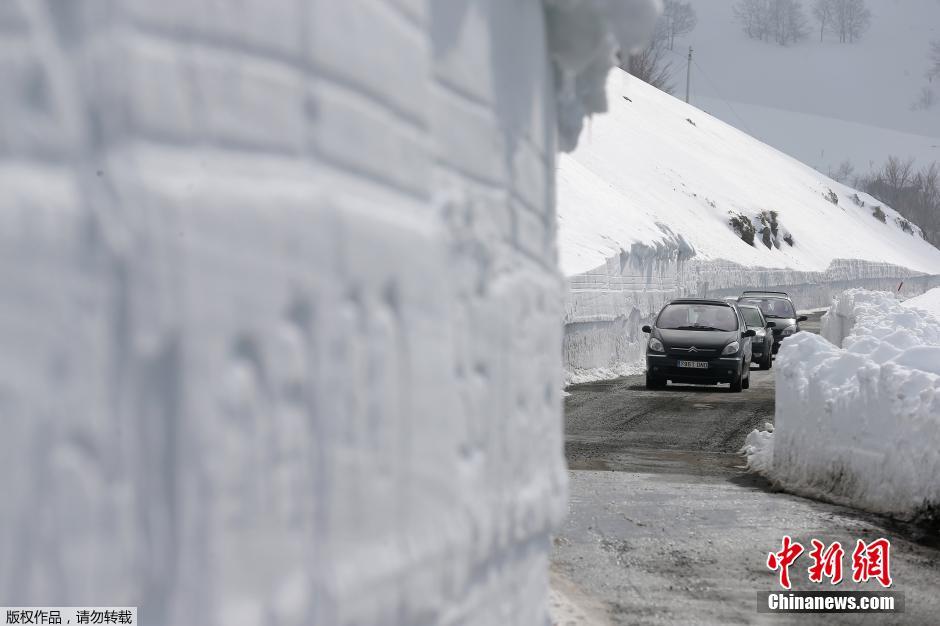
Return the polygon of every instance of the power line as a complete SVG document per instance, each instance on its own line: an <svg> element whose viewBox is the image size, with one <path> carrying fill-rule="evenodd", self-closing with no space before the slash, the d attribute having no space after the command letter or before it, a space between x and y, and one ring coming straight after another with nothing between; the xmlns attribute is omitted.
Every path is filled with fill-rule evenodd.
<svg viewBox="0 0 940 626"><path fill-rule="evenodd" d="M730 102L723 97L715 82L711 78L707 72L701 67L696 58L692 57L691 62L702 74L714 90L719 100L723 102L738 120L745 131L750 135L755 136L741 115L737 111ZM667 48L664 50L678 59L686 60L686 55ZM689 93L690 87L690 78L687 78L687 94Z"/></svg>
<svg viewBox="0 0 940 626"><path fill-rule="evenodd" d="M692 62L707 80L714 90L719 99L731 110L734 115L740 122L749 135L755 136L746 123L729 101L728 101L722 96L720 91L715 83L700 65L696 59L692 59Z"/></svg>

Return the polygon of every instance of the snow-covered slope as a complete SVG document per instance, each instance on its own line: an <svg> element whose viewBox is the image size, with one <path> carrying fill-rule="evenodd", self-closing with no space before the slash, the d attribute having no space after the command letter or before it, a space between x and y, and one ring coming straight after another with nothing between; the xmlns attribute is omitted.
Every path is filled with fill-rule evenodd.
<svg viewBox="0 0 940 626"><path fill-rule="evenodd" d="M882 167L888 156L914 159L918 166L940 159L940 138L833 117L789 110L770 106L737 102L732 105L720 98L693 98L693 104L738 128L742 128L758 139L802 161L821 172L828 174L835 171L846 160L851 163L855 174L866 175ZM933 114L940 120L940 106Z"/></svg>
<svg viewBox="0 0 940 626"><path fill-rule="evenodd" d="M591 270L635 243L651 243L681 236L695 251L697 259L727 259L744 265L824 271L834 259L860 259L894 264L928 273L940 272L940 251L899 226L896 212L866 194L857 193L864 207L852 201L856 191L831 180L811 168L719 120L616 69L608 79L609 113L594 119L574 153L559 160L558 199L562 268L568 276ZM794 244L768 248L757 239L751 247L729 228L729 212L753 217L762 211L777 211L779 224L793 235ZM873 207L881 205L886 217L885 224L873 217ZM838 196L838 206L825 197L831 190Z"/></svg>
<svg viewBox="0 0 940 626"><path fill-rule="evenodd" d="M675 41L676 91L684 95L685 56L689 44L695 49L692 83L693 103L825 172L848 158L860 173L868 172L871 159L877 168L889 154L918 157L922 161L940 159L940 87L934 79L933 90L938 102L931 110L912 110L912 104L925 84L930 39L940 38L940 3L935 0L865 0L872 13L871 29L854 44L839 44L829 33L820 44L818 29L799 44L784 47L747 38L733 16L733 2L691 0L699 16L697 28L684 39ZM808 17L811 2L803 2ZM808 115L819 123L804 123Z"/></svg>
<svg viewBox="0 0 940 626"><path fill-rule="evenodd" d="M923 240L917 227L871 197L829 179L813 169L713 117L616 69L608 79L609 113L592 119L574 153L559 158L557 182L560 261L571 285L566 305L565 363L569 382L608 377L638 370L646 337L639 331L668 299L681 295L722 296L734 294L747 287L787 289L801 308L827 305L831 296L853 286L892 291L904 280L903 296L913 296L939 284L940 252ZM751 246L729 225L732 215L758 228ZM776 218L776 235L769 226L767 246L763 240L761 214Z"/></svg>

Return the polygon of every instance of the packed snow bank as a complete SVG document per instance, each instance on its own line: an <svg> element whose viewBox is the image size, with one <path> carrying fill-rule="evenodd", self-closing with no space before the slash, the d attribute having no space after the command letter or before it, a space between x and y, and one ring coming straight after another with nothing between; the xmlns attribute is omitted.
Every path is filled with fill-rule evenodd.
<svg viewBox="0 0 940 626"><path fill-rule="evenodd" d="M547 622L549 539L566 511L559 354L562 283L556 264L554 186L557 123L553 93L560 51L547 42L545 5L539 0L437 2L340 0L204 2L4 2L0 16L0 355L0 554L0 605L136 605L148 625L540 625ZM553 0L590 31L553 20L572 48L597 52L598 40L635 27L617 10L649 11L646 0ZM579 90L605 78L595 62L586 77L570 67L582 112L603 107L596 90Z"/></svg>
<svg viewBox="0 0 940 626"><path fill-rule="evenodd" d="M894 289L904 281L903 295L914 296L940 283L940 251L924 241L915 225L907 232L897 213L869 196L838 183L737 130L617 69L607 79L610 114L596 118L582 134L577 150L558 159L558 222L561 266L570 283L565 313L565 370L568 383L637 371L641 366L645 337L640 331L667 300L679 296L720 297L739 294L745 288L781 289L790 292L800 309L828 305L833 296L849 288ZM750 245L731 222L753 230Z"/></svg>
<svg viewBox="0 0 940 626"><path fill-rule="evenodd" d="M862 290L850 290L837 297L821 320L821 336L836 346L859 352L875 350L886 357L892 356L892 351L923 345L937 345L940 341L940 322L935 318L911 307L902 306L891 293ZM881 358L879 363L887 359Z"/></svg>
<svg viewBox="0 0 940 626"><path fill-rule="evenodd" d="M749 466L789 490L843 502L876 512L909 519L940 502L940 322L931 316L900 306L891 293L852 291L839 298L827 315L824 330L829 338L842 341L843 349L823 337L801 332L784 342L777 360L775 425L772 433L755 431L748 436L744 449Z"/></svg>
<svg viewBox="0 0 940 626"><path fill-rule="evenodd" d="M912 308L917 308L930 313L940 321L940 288L935 288L919 296L914 297L904 301L902 305Z"/></svg>

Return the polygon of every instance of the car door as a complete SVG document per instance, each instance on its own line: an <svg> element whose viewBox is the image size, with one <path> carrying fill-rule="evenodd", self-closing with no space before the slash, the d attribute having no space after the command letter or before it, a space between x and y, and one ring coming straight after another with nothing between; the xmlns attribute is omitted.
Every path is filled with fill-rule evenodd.
<svg viewBox="0 0 940 626"><path fill-rule="evenodd" d="M745 363L748 364L752 361L752 337L744 337L743 334L748 328L742 312L739 308L735 307L733 308L737 315L739 323L739 329L742 334L740 341L744 343L743 344L745 359Z"/></svg>
<svg viewBox="0 0 940 626"><path fill-rule="evenodd" d="M764 330L764 354L768 354L772 351L773 343L773 336L772 329L767 327L768 319L764 316L763 312L758 309L759 314L762 326Z"/></svg>

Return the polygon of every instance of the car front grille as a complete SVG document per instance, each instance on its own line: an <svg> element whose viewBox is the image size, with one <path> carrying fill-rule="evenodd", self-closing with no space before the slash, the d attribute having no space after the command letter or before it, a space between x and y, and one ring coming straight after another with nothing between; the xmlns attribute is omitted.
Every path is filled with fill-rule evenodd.
<svg viewBox="0 0 940 626"><path fill-rule="evenodd" d="M719 350L715 349L705 348L694 346L674 346L669 348L668 352L672 355L682 356L692 358L709 358L717 355Z"/></svg>

